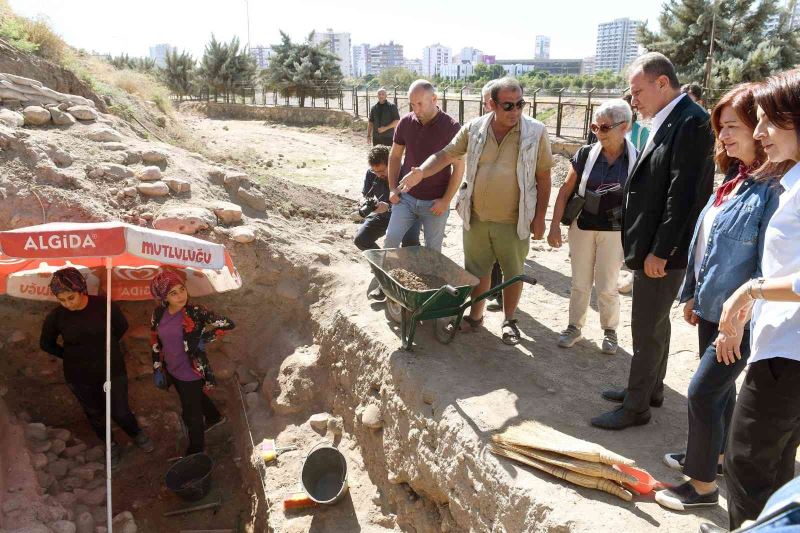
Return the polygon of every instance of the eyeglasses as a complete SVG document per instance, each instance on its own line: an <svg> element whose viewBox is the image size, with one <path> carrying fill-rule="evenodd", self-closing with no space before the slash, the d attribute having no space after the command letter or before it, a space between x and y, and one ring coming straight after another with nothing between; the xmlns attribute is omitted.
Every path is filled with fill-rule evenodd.
<svg viewBox="0 0 800 533"><path fill-rule="evenodd" d="M527 103L524 99L522 99L515 103L513 102L502 102L504 103L497 102L497 105L505 111L508 112L515 108L521 111Z"/></svg>
<svg viewBox="0 0 800 533"><path fill-rule="evenodd" d="M592 132L596 133L601 132L606 133L610 131L620 125L626 122L625 121L621 121L611 125L603 124L604 125L591 124L591 128Z"/></svg>

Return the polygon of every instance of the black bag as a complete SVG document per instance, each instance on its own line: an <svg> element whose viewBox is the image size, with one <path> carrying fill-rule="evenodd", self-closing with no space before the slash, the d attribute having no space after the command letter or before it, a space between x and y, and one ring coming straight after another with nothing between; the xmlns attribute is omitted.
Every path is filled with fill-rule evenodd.
<svg viewBox="0 0 800 533"><path fill-rule="evenodd" d="M560 221L564 226L570 226L575 219L577 218L584 207L586 200L576 192L577 193L573 193L566 205Z"/></svg>

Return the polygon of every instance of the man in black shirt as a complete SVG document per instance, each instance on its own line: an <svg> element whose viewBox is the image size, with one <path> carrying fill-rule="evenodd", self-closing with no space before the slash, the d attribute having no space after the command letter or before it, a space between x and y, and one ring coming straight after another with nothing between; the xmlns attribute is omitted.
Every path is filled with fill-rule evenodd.
<svg viewBox="0 0 800 533"><path fill-rule="evenodd" d="M394 129L397 125L400 118L397 106L387 100L387 94L386 89L382 88L378 90L378 102L371 108L369 116L367 138L368 142L372 142L373 146L381 145L392 146Z"/></svg>
<svg viewBox="0 0 800 533"><path fill-rule="evenodd" d="M377 205L374 211L366 216L354 239L354 244L361 250L375 249L380 248L375 241L385 235L390 220L391 206L389 202L388 165L389 147L384 145L378 145L369 150L368 161L370 167L365 176L362 194L364 200L371 198L377 199ZM419 236L422 222L418 221L405 235L402 241L403 247L420 245Z"/></svg>
<svg viewBox="0 0 800 533"><path fill-rule="evenodd" d="M104 298L88 295L85 279L77 269L68 266L54 273L50 286L51 291L59 301L60 305L48 314L43 325L40 340L40 349L63 360L63 370L66 383L81 405L93 430L101 441L105 441L105 394L103 390L106 374L106 303ZM128 387L126 369L119 341L128 328L128 323L117 305L112 302L111 311L111 417L135 442L138 447L148 453L154 450L154 444L140 428L128 404ZM117 443L112 441L111 452L112 467L118 463L121 451ZM62 344L57 342L61 336Z"/></svg>

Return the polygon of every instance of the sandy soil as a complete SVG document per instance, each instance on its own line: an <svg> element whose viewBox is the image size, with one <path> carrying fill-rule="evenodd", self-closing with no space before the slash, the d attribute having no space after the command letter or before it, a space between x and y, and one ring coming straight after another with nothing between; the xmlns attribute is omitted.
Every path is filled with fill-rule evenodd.
<svg viewBox="0 0 800 533"><path fill-rule="evenodd" d="M615 406L600 399L599 392L608 387L625 385L631 354L630 320L631 298L622 295L622 322L619 333L621 350L613 357L599 352L602 335L593 298L583 340L570 350L559 349L555 343L559 330L564 329L570 282L568 246L556 251L542 241L532 243L525 271L539 280L536 286L525 289L518 315L524 339L518 347L508 347L499 342L501 314L487 313L486 328L479 333L460 335L450 347L438 344L426 327L418 334L416 354L399 356L414 364L413 372L422 383L437 379L436 387L468 418L482 441L495 431L526 419L536 419L572 435L594 441L633 459L660 480L669 483L681 482L681 474L664 466L660 459L664 453L683 450L686 430L686 387L698 363L695 331L683 322L679 306L672 310L673 337L664 408L654 410L651 424L617 433L591 428L588 419ZM258 146L272 159L279 153L291 161L303 156L314 163L314 170L285 164L280 175L285 178L311 184L331 192L356 197L364 167L361 162L366 147L355 138L343 139L334 131L307 131L255 122L221 121L193 118L192 125L197 133L210 137L222 134L229 146ZM550 520L572 521L578 531L597 530L598 524L616 524L620 531L645 531L663 528L675 531L693 531L701 521L726 524L724 481L722 506L694 513L669 513L649 498L640 498L631 506L591 491L573 489L504 461L503 466L521 487L548 491L542 498L555 504ZM366 264L351 273L353 285L349 297L359 306L357 321L391 340L398 330L387 322L381 306L371 306L363 297L370 279ZM462 265L460 218L451 212L443 252ZM560 182L566 169L563 165L553 178ZM333 159L326 159L334 142L338 147ZM558 506L559 497L571 505Z"/></svg>

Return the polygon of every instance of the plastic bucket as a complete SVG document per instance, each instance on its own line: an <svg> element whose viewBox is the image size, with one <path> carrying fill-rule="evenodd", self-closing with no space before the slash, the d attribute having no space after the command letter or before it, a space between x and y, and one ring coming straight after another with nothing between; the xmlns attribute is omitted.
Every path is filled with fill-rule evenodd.
<svg viewBox="0 0 800 533"><path fill-rule="evenodd" d="M346 493L348 489L347 476L347 463L345 457L336 447L316 445L307 455L303 463L301 474L301 483L304 490L314 502L321 504L333 504L340 500Z"/></svg>
<svg viewBox="0 0 800 533"><path fill-rule="evenodd" d="M211 474L213 467L213 461L209 456L203 453L197 453L185 457L176 462L166 473L165 482L168 489L183 499L190 501L200 500L208 494L211 484Z"/></svg>

